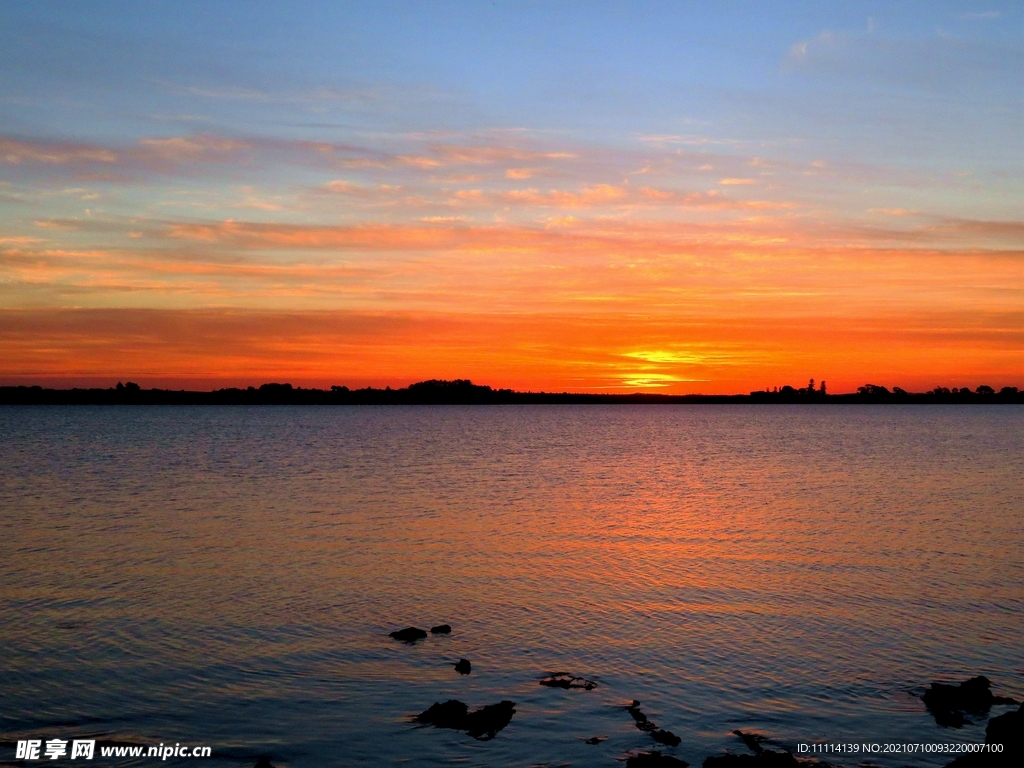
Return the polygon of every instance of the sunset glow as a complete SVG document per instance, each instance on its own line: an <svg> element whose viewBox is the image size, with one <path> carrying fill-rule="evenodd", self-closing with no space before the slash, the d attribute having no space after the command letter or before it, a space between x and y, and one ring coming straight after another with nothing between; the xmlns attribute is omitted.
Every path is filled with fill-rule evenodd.
<svg viewBox="0 0 1024 768"><path fill-rule="evenodd" d="M461 378L516 389L730 393L824 378L832 391L848 391L868 380L915 391L937 386L1024 385L1024 55L1021 11L967 13L962 3L926 4L901 11L855 7L714 10L676 3L641 5L633 16L620 5L498 5L311 6L293 15L282 5L166 6L7 4L0 14L0 384L105 385L127 378L148 386L206 388L284 380L303 385L399 386L427 378Z"/></svg>

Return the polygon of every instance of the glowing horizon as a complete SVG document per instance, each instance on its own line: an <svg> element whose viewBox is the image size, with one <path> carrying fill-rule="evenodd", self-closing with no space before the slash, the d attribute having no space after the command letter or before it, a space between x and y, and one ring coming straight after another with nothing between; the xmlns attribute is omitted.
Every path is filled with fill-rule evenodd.
<svg viewBox="0 0 1024 768"><path fill-rule="evenodd" d="M244 386L285 379L299 386L404 386L417 380L468 378L500 389L733 393L824 379L835 393L872 382L919 392L937 386L1024 385L1023 56L1020 9L968 11L959 4L922 4L898 11L841 6L737 13L672 4L641 5L628 19L614 3L581 12L558 3L502 9L455 4L381 6L374 11L308 3L298 15L272 4L219 6L199 19L198 7L45 6L1 9L0 263L0 384L137 381L144 386Z"/></svg>

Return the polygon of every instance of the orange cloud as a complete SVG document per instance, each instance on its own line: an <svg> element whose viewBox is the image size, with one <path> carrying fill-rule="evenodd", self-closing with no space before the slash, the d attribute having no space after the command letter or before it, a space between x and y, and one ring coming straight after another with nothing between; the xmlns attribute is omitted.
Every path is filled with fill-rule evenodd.
<svg viewBox="0 0 1024 768"><path fill-rule="evenodd" d="M504 193L498 197L504 202L523 205L546 206L574 209L606 204L621 200L626 196L626 192L623 188L605 184L598 184L584 189L577 193L553 190L546 193L542 193L535 189L515 190Z"/></svg>
<svg viewBox="0 0 1024 768"><path fill-rule="evenodd" d="M79 163L99 163L110 164L118 161L118 154L108 149L83 144L26 142L0 138L0 159L9 164L19 164L27 162L40 163L51 165L63 165Z"/></svg>

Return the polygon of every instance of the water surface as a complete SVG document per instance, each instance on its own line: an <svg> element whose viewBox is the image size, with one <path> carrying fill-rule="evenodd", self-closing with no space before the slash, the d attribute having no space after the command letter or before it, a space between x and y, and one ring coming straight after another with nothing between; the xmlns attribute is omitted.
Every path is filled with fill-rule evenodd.
<svg viewBox="0 0 1024 768"><path fill-rule="evenodd" d="M203 764L250 767L261 753L283 766L377 765L614 766L630 750L656 747L621 707L636 698L649 717L683 739L671 752L697 766L710 754L745 751L731 730L758 730L785 746L812 741L983 741L984 719L960 729L939 728L916 696L929 681L986 674L1001 695L1024 696L1024 408L1016 406L662 406L352 407L0 407L0 531L5 539L0 602L0 739L97 737L117 742L211 744L217 756ZM461 732L414 727L408 717L450 697L475 707L509 698L518 704L512 723L491 741L477 741ZM406 646L386 636L393 628L451 623L454 633ZM599 683L593 691L548 690L536 681L556 670L582 675ZM945 765L948 757L872 758L879 765ZM460 677L450 666L462 656L472 660L473 674Z"/></svg>

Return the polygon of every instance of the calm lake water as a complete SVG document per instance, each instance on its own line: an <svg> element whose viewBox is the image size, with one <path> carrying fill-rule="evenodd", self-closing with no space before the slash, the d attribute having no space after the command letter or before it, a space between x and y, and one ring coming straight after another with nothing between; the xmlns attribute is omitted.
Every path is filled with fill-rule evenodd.
<svg viewBox="0 0 1024 768"><path fill-rule="evenodd" d="M363 764L422 766L616 766L629 751L657 747L622 707L635 698L652 721L682 737L678 748L660 748L697 766L710 754L747 751L731 731L758 731L785 747L815 741L983 742L985 720L957 729L938 727L917 697L929 682L987 674L997 694L1024 698L1024 409L1016 406L513 406L509 407L0 407L0 649L0 761L14 761L13 739L84 737L143 744L211 745L216 755L200 764L251 767L261 753L288 767ZM491 741L410 723L410 716L451 697L476 707L510 698L518 712ZM388 638L390 630L448 622L454 632L409 645ZM563 670L597 682L591 691L542 688L538 678ZM878 766L945 765L949 756L872 757ZM472 661L472 675L460 676L451 665L462 656ZM838 757L834 764L856 766L864 756Z"/></svg>

